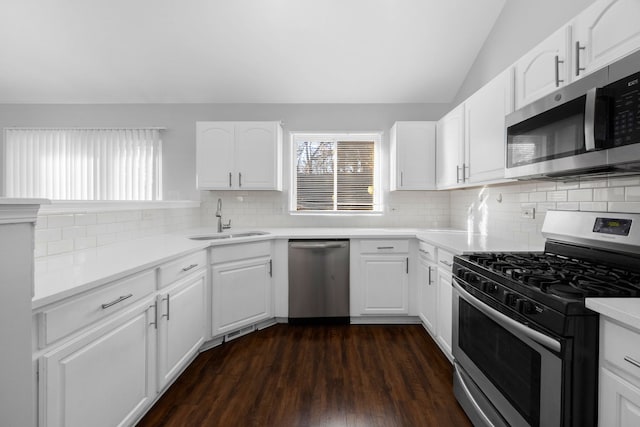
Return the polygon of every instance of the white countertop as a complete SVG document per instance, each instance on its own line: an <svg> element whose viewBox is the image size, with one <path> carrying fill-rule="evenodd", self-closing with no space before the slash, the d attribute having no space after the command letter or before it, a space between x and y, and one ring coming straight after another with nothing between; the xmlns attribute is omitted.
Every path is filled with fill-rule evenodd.
<svg viewBox="0 0 640 427"><path fill-rule="evenodd" d="M622 324L640 331L640 298L585 298L586 307L601 314L601 315L612 319Z"/></svg>
<svg viewBox="0 0 640 427"><path fill-rule="evenodd" d="M511 242L456 230L444 229L434 230L390 228L303 228L277 228L235 229L225 232L230 234L251 231L262 231L270 234L241 238L197 241L188 239L189 236L217 234L214 228L197 228L174 233L116 243L73 253L35 259L35 294L31 306L36 309L67 297L158 265L173 258L212 246L224 245L244 242L274 239L306 238L418 238L455 253L486 251L499 251L542 250L542 248L532 248L517 242Z"/></svg>

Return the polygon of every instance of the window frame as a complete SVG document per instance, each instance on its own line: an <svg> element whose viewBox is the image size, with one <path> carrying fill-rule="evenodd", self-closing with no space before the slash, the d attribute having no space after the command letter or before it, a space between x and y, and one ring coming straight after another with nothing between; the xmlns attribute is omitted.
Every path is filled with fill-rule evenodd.
<svg viewBox="0 0 640 427"><path fill-rule="evenodd" d="M382 142L384 133L380 131L356 132L335 132L331 131L323 132L300 132L292 131L290 134L290 182L289 215L324 216L378 216L383 214L382 163ZM324 141L347 142L354 141L358 142L363 141L371 141L374 143L373 195L373 209L369 211L359 210L346 210L342 211L338 210L297 210L297 142L302 138L307 140Z"/></svg>

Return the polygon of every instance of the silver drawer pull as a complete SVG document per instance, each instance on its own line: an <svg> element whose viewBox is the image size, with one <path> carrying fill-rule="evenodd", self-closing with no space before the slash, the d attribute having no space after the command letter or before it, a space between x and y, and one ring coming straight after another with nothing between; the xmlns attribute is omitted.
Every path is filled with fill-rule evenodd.
<svg viewBox="0 0 640 427"><path fill-rule="evenodd" d="M129 295L121 296L115 300L101 305L102 309L104 309L108 308L125 300L133 296L133 294L127 294Z"/></svg>
<svg viewBox="0 0 640 427"><path fill-rule="evenodd" d="M166 298L161 299L164 301L166 300L167 302L167 310L166 314L165 314L160 317L166 317L168 321L169 319L170 321L170 294L167 294Z"/></svg>
<svg viewBox="0 0 640 427"><path fill-rule="evenodd" d="M639 362L632 358L625 355L624 360L633 365L639 368L640 368L640 362Z"/></svg>
<svg viewBox="0 0 640 427"><path fill-rule="evenodd" d="M190 270L198 266L197 262L196 264L192 264L187 267L182 268L182 271L185 272Z"/></svg>
<svg viewBox="0 0 640 427"><path fill-rule="evenodd" d="M379 250L387 250L394 249L394 246L381 246L376 248Z"/></svg>
<svg viewBox="0 0 640 427"><path fill-rule="evenodd" d="M445 260L441 260L440 263L441 263L448 267L452 267L452 263L449 262Z"/></svg>
<svg viewBox="0 0 640 427"><path fill-rule="evenodd" d="M419 249L419 252L429 255L430 253L430 252L423 249Z"/></svg>

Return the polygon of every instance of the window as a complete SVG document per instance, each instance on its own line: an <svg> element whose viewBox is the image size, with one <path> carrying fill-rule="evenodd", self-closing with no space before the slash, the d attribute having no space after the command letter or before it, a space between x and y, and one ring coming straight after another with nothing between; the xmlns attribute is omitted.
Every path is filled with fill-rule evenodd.
<svg viewBox="0 0 640 427"><path fill-rule="evenodd" d="M293 172L292 211L312 213L364 213L379 212L381 204L379 186L378 155L381 138L381 134L314 134L294 133L292 137L294 162Z"/></svg>
<svg viewBox="0 0 640 427"><path fill-rule="evenodd" d="M160 128L117 129L42 129L10 128L5 130L4 171L5 197L49 198L55 200L161 200L161 151Z"/></svg>

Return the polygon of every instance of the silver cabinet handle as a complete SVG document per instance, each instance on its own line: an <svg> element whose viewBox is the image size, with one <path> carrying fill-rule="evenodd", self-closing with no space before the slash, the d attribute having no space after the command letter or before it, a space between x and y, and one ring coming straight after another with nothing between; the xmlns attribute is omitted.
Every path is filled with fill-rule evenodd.
<svg viewBox="0 0 640 427"><path fill-rule="evenodd" d="M559 87L561 82L562 83L565 81L562 79L560 79L560 73L559 66L564 63L564 61L560 59L558 55L556 55L555 58L555 73L556 87Z"/></svg>
<svg viewBox="0 0 640 427"><path fill-rule="evenodd" d="M328 242L330 243L318 242L310 242L306 243L290 243L289 246L290 248L303 249L324 249L341 248L345 248L347 244L339 242L334 243Z"/></svg>
<svg viewBox="0 0 640 427"><path fill-rule="evenodd" d="M232 172L229 172L229 187L232 187Z"/></svg>
<svg viewBox="0 0 640 427"><path fill-rule="evenodd" d="M269 276L272 277L273 277L272 273L273 267L272 259L270 259L269 262Z"/></svg>
<svg viewBox="0 0 640 427"><path fill-rule="evenodd" d="M381 246L376 248L379 250L390 250L394 249L394 246Z"/></svg>
<svg viewBox="0 0 640 427"><path fill-rule="evenodd" d="M428 285L431 285L432 283L432 268L430 265L428 268Z"/></svg>
<svg viewBox="0 0 640 427"><path fill-rule="evenodd" d="M467 181L469 177L468 176L466 173L466 170L470 168L468 164L467 166L464 162L462 168L462 181L463 183Z"/></svg>
<svg viewBox="0 0 640 427"><path fill-rule="evenodd" d="M636 367L640 368L640 362L639 362L632 358L628 356L625 356L624 359L627 362L635 366Z"/></svg>
<svg viewBox="0 0 640 427"><path fill-rule="evenodd" d="M239 174L239 187L242 187L242 175L239 171L238 176Z"/></svg>
<svg viewBox="0 0 640 427"><path fill-rule="evenodd" d="M409 274L409 259L410 258L406 257L406 274Z"/></svg>
<svg viewBox="0 0 640 427"><path fill-rule="evenodd" d="M460 166L458 165L456 165L456 183L460 183Z"/></svg>
<svg viewBox="0 0 640 427"><path fill-rule="evenodd" d="M400 175L400 187L403 187L403 173L401 170Z"/></svg>
<svg viewBox="0 0 640 427"><path fill-rule="evenodd" d="M152 306L151 304L148 308L154 308L154 322L151 322L150 325L154 325L155 329L159 328L158 327L157 325L158 321L157 313L158 309L157 304L157 299Z"/></svg>
<svg viewBox="0 0 640 427"><path fill-rule="evenodd" d="M423 249L419 249L419 252L424 253L424 254L429 255L430 253L430 252Z"/></svg>
<svg viewBox="0 0 640 427"><path fill-rule="evenodd" d="M108 308L125 300L132 297L133 295L134 294L129 294L127 295L118 297L117 299L107 303L101 305L101 308L104 309Z"/></svg>
<svg viewBox="0 0 640 427"><path fill-rule="evenodd" d="M185 272L190 270L198 266L197 262L196 264L192 264L187 267L182 268L182 271Z"/></svg>
<svg viewBox="0 0 640 427"><path fill-rule="evenodd" d="M166 317L168 321L169 319L170 321L170 294L167 294L166 298L161 299L164 301L166 300L167 302L167 313L162 315L162 317Z"/></svg>
<svg viewBox="0 0 640 427"><path fill-rule="evenodd" d="M440 260L440 264L441 263L448 267L452 267L452 263L449 262L445 260Z"/></svg>
<svg viewBox="0 0 640 427"><path fill-rule="evenodd" d="M576 40L575 49L575 62L576 64L575 75L578 76L580 75L580 71L585 71L586 69L587 68L581 67L580 66L580 51L586 49L586 46L580 46L580 42Z"/></svg>

